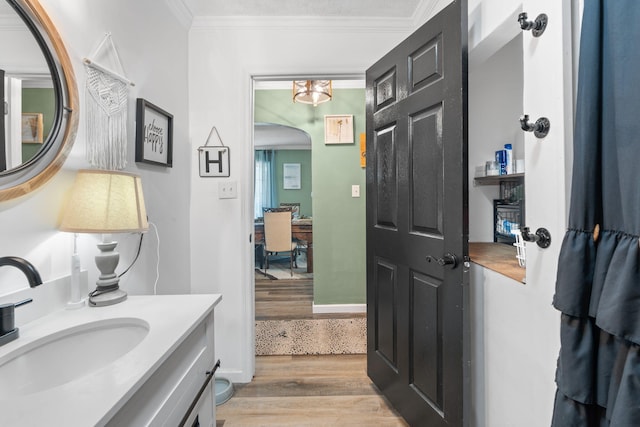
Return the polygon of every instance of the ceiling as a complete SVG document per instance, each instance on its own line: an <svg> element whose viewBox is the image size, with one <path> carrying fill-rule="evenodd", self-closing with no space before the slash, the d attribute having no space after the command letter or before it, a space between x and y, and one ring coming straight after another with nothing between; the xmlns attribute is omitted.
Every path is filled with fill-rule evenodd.
<svg viewBox="0 0 640 427"><path fill-rule="evenodd" d="M327 16L344 17L379 17L412 18L422 3L433 3L433 0L285 0L182 0L193 16L197 17L214 16L294 16L317 17Z"/></svg>

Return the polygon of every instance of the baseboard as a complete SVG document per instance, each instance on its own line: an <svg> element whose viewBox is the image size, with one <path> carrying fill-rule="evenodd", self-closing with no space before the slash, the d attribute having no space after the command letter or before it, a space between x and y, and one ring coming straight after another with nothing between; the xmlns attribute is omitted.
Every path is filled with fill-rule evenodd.
<svg viewBox="0 0 640 427"><path fill-rule="evenodd" d="M312 310L313 314L339 313L366 313L367 309L366 304L317 304L313 303Z"/></svg>
<svg viewBox="0 0 640 427"><path fill-rule="evenodd" d="M235 370L231 369L227 370L221 368L216 371L216 377L221 378L225 378L234 383L242 384L246 383L251 382L251 377L247 382L247 376L245 372L239 370Z"/></svg>

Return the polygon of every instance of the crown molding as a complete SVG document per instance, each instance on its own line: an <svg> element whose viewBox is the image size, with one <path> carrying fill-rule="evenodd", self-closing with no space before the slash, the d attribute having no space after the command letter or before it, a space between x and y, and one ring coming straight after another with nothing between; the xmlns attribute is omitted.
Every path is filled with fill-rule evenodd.
<svg viewBox="0 0 640 427"><path fill-rule="evenodd" d="M454 0L422 0L418 5L412 17L413 25L414 29L420 27L436 14L453 1Z"/></svg>
<svg viewBox="0 0 640 427"><path fill-rule="evenodd" d="M193 18L192 29L197 30L226 29L282 30L311 31L326 32L327 30L351 32L364 32L377 31L406 33L413 27L413 18L349 17L317 17L283 16L262 17L254 16L233 16L223 17L203 16Z"/></svg>
<svg viewBox="0 0 640 427"><path fill-rule="evenodd" d="M169 8L172 14L177 18L181 25L188 29L191 27L194 19L193 13L189 7L185 2L185 0L165 0L165 2Z"/></svg>

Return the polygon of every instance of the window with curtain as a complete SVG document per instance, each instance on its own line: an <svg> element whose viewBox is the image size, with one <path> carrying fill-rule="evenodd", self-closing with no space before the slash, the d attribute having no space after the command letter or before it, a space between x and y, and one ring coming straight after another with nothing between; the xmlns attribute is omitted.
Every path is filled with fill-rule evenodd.
<svg viewBox="0 0 640 427"><path fill-rule="evenodd" d="M263 217L263 207L274 207L275 199L275 154L274 150L256 150L255 155L254 194L255 192L254 209L254 218Z"/></svg>

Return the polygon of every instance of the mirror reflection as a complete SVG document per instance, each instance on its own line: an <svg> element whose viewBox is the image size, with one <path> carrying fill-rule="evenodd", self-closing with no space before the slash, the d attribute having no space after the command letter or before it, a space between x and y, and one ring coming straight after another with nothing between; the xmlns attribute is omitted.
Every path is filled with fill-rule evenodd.
<svg viewBox="0 0 640 427"><path fill-rule="evenodd" d="M48 64L40 46L28 26L8 2L1 2L0 7L0 47L0 75L3 81L1 92L4 110L4 120L0 120L0 174L8 173L33 159L46 147L56 116L56 96Z"/></svg>

